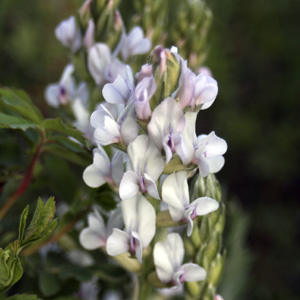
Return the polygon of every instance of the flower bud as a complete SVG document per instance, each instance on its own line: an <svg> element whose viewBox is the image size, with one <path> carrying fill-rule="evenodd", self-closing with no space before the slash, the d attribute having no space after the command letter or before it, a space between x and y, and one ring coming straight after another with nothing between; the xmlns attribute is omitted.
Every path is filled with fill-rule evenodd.
<svg viewBox="0 0 300 300"><path fill-rule="evenodd" d="M79 14L80 22L85 29L88 25L89 21L91 17L91 8L92 0L86 0L83 4L79 10Z"/></svg>
<svg viewBox="0 0 300 300"><path fill-rule="evenodd" d="M72 16L68 19L63 21L57 26L55 30L55 34L57 38L65 47L70 48L73 53L77 52L81 45L81 34L79 28L77 28L76 21L74 16Z"/></svg>
<svg viewBox="0 0 300 300"><path fill-rule="evenodd" d="M150 106L153 111L156 106L166 98L170 96L177 88L181 69L181 65L180 61L177 57L177 51L174 47L170 50L161 48L163 46L157 46L153 51L150 60L152 64L153 68L153 72L155 80L157 87L156 91L150 102Z"/></svg>

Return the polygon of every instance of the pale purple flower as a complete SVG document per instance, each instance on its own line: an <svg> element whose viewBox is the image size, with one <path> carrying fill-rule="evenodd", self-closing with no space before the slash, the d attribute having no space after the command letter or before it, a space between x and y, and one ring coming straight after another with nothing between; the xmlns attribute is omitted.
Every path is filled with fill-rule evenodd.
<svg viewBox="0 0 300 300"><path fill-rule="evenodd" d="M179 173L174 173L168 176L163 183L162 188L162 200L168 204L171 217L176 222L180 221L189 223L188 224L187 236L191 236L193 228L193 220L198 216L202 216L210 213L218 209L219 203L215 200L211 198L207 197L202 197L197 199L190 203L188 183L187 182L186 172L177 172Z"/></svg>
<svg viewBox="0 0 300 300"><path fill-rule="evenodd" d="M194 96L193 102L193 106L201 106L201 110L203 110L209 108L213 103L216 98L218 92L218 88L217 81L211 77L206 75L205 73L200 73L196 78Z"/></svg>
<svg viewBox="0 0 300 300"><path fill-rule="evenodd" d="M85 47L89 49L93 46L95 42L94 37L95 28L95 24L93 20L94 19L90 19L88 23L88 26L85 33L84 40L83 42Z"/></svg>
<svg viewBox="0 0 300 300"><path fill-rule="evenodd" d="M134 56L140 54L144 54L148 52L150 50L151 46L151 42L148 38L144 38L144 34L142 28L138 26L136 26L130 31L128 35L127 36L124 32L122 39L121 46L121 54L124 61L127 61L129 57Z"/></svg>
<svg viewBox="0 0 300 300"><path fill-rule="evenodd" d="M184 249L182 239L178 233L169 233L165 241L156 243L154 249L153 256L157 274L159 278L163 283L176 285L177 287L181 286L183 282L188 281L194 282L195 281L205 280L206 276L206 271L201 267L196 264L190 263L181 265L184 257Z"/></svg>
<svg viewBox="0 0 300 300"><path fill-rule="evenodd" d="M56 108L61 105L65 105L74 100L79 99L85 104L87 103L89 92L88 94L88 89L85 83L81 82L77 87L74 79L72 75L75 70L73 64L68 64L65 68L59 82L52 84L48 85L45 91L45 96L47 103L51 106Z"/></svg>
<svg viewBox="0 0 300 300"><path fill-rule="evenodd" d="M130 160L132 166L132 170L125 172L120 184L119 191L120 197L124 200L132 197L136 195L139 191L143 193L147 193L156 199L160 199L156 184L156 182L163 171L164 167L164 161L159 151L151 141L148 136L144 135L139 135L134 141L129 144L127 149Z"/></svg>
<svg viewBox="0 0 300 300"><path fill-rule="evenodd" d="M132 198L122 201L120 205L122 210L122 214L125 227L124 231L114 228L112 235L108 238L106 246L107 253L112 256L115 256L129 251L133 256L134 254L141 263L142 261L143 249L147 248L155 234L155 229L156 215L153 207L141 194Z"/></svg>
<svg viewBox="0 0 300 300"><path fill-rule="evenodd" d="M89 49L88 56L88 68L92 76L96 83L96 84L101 85L108 82L113 82L118 75L121 75L124 79L126 75L126 66L114 57L112 55L110 49L106 44L102 43L96 43Z"/></svg>
<svg viewBox="0 0 300 300"><path fill-rule="evenodd" d="M108 221L106 226L102 217L97 209L94 210L94 212L88 215L88 227L83 229L80 233L79 239L81 244L84 248L88 250L92 250L106 246L107 239L111 235L113 228L120 228L123 224L121 215L121 211L119 208L110 214Z"/></svg>
<svg viewBox="0 0 300 300"><path fill-rule="evenodd" d="M122 104L126 105L127 103L130 99L133 94L135 86L134 85L134 80L131 68L128 66L126 66L126 75L124 79L121 75L117 76L113 83L108 83L104 85L102 92L104 98L108 103L115 104Z"/></svg>
<svg viewBox="0 0 300 300"><path fill-rule="evenodd" d="M77 28L76 21L74 16L72 16L68 19L63 21L57 26L55 30L55 34L58 40L66 47L70 48L73 53L77 52L81 45L81 35L80 30L81 29Z"/></svg>
<svg viewBox="0 0 300 300"><path fill-rule="evenodd" d="M149 77L153 76L153 68L151 64L146 64L142 66L140 72L137 73L135 77L136 77L137 81L137 83L138 83L144 79L145 77Z"/></svg>
<svg viewBox="0 0 300 300"><path fill-rule="evenodd" d="M166 164L170 161L172 157L175 152L179 155L183 152L182 147L184 147L182 138L182 134L185 126L186 121L182 110L179 105L174 99L170 98L166 98L163 102L158 105L153 111L151 119L148 125L148 134L155 144L159 149L163 148L165 152L166 156ZM186 164L185 157L181 157L184 163Z"/></svg>
<svg viewBox="0 0 300 300"><path fill-rule="evenodd" d="M214 132L212 132L208 135L201 135L198 137L197 144L195 148L195 155L192 161L197 164L199 168L199 172L200 176L205 177L209 175L209 173L215 173L219 171L223 166L225 161L223 155L227 150L227 144L225 140L220 138L216 136Z"/></svg>
<svg viewBox="0 0 300 300"><path fill-rule="evenodd" d="M182 69L180 78L179 83L179 88L176 96L182 109L190 106L193 111L195 107L199 107L202 110L209 108L213 103L217 95L218 91L218 86L216 80L211 77L204 72L196 76L187 66L187 62L180 58L182 63Z"/></svg>
<svg viewBox="0 0 300 300"><path fill-rule="evenodd" d="M147 120L151 115L151 110L149 101L154 94L156 90L157 87L153 76L149 76L151 77L145 77L137 84L134 95L134 102L136 114L139 119L143 120Z"/></svg>
<svg viewBox="0 0 300 300"><path fill-rule="evenodd" d="M98 148L93 149L93 164L89 166L84 170L83 177L84 182L90 187L95 188L99 187L104 184L108 183L114 186L118 187L122 178L123 174L123 154L121 151L115 150L111 160L109 158L107 154L103 148L99 144Z"/></svg>
<svg viewBox="0 0 300 300"><path fill-rule="evenodd" d="M108 145L114 143L123 143L127 145L136 138L137 134L138 136L139 127L136 121L136 118L133 103L129 103L125 108L122 104L115 105L109 104L103 105L105 104L100 105L98 109L92 113L90 121L92 126L95 130L94 134L95 142L101 145ZM116 114L115 112L119 112Z"/></svg>

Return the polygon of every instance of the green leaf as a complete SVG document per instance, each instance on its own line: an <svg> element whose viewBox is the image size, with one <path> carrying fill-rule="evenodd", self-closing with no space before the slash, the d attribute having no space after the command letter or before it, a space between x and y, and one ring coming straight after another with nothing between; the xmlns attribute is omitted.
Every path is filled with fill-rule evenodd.
<svg viewBox="0 0 300 300"><path fill-rule="evenodd" d="M57 220L53 219L55 212L55 204L54 197L50 197L44 206L43 201L39 197L37 207L31 222L26 231L25 238L21 241L20 246L23 247L35 242L41 241L45 238L53 231L57 224Z"/></svg>
<svg viewBox="0 0 300 300"><path fill-rule="evenodd" d="M84 137L83 133L74 127L73 126L64 124L61 119L57 118L58 119L50 119L44 120L43 124L43 128L47 131L52 131L65 135L69 136L75 139L85 146L90 148L90 144L88 140Z"/></svg>
<svg viewBox="0 0 300 300"><path fill-rule="evenodd" d="M90 156L86 155L80 155L70 151L62 146L54 144L45 144L43 147L43 151L46 151L55 155L62 158L81 166L85 167L91 164L92 162Z"/></svg>
<svg viewBox="0 0 300 300"><path fill-rule="evenodd" d="M29 97L24 91L13 89L2 88L1 90L0 88L0 98L2 102L3 103L10 109L15 112L19 114L23 117L35 123L36 124L41 124L43 119L43 117L41 113L38 108L34 105Z"/></svg>
<svg viewBox="0 0 300 300"><path fill-rule="evenodd" d="M29 295L25 294L21 294L19 295L15 295L5 299L6 300L44 300L42 299L37 297L39 296L35 295Z"/></svg>
<svg viewBox="0 0 300 300"><path fill-rule="evenodd" d="M8 289L14 284L22 277L23 271L19 258L17 257L16 250L13 244L9 244L4 250L0 248L0 293L5 291Z"/></svg>
<svg viewBox="0 0 300 300"><path fill-rule="evenodd" d="M49 138L52 142L53 141L57 142L63 146L67 149L71 150L72 152L81 153L86 153L86 149L82 147L82 145L64 136L58 135L60 136L56 136Z"/></svg>
<svg viewBox="0 0 300 300"><path fill-rule="evenodd" d="M42 201L40 197L38 200L38 203L32 219L30 224L26 231L26 234L25 239L29 239L34 233L37 229L38 224L44 209L43 201Z"/></svg>
<svg viewBox="0 0 300 300"><path fill-rule="evenodd" d="M28 215L29 209L29 205L27 205L25 209L24 209L20 218L19 231L19 238L18 238L20 243L22 242L23 238L26 225L26 220Z"/></svg>
<svg viewBox="0 0 300 300"><path fill-rule="evenodd" d="M41 271L40 273L39 280L39 286L42 293L47 297L53 296L59 292L61 288L61 283L56 275L49 273L45 271Z"/></svg>
<svg viewBox="0 0 300 300"><path fill-rule="evenodd" d="M29 128L37 128L38 126L37 124L32 122L32 121L17 116L13 116L0 112L0 128L5 128L20 129L25 131L26 130Z"/></svg>

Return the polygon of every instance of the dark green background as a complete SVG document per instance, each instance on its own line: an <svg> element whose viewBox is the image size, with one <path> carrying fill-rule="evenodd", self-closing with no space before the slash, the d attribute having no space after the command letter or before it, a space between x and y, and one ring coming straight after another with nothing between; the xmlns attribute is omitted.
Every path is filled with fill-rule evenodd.
<svg viewBox="0 0 300 300"><path fill-rule="evenodd" d="M266 300L270 299L295 300L300 298L300 252L299 237L300 216L299 207L300 183L299 166L300 132L299 128L300 108L300 24L299 20L300 0L256 0L250 1L226 0L209 0L208 4L212 9L214 16L210 37L209 55L206 65L210 67L219 85L219 95L215 103L209 110L201 112L199 118L199 127L202 134L215 130L217 135L226 139L229 145L225 166L218 176L224 188L228 199L238 199L245 213L250 219L250 225L244 248L251 256L253 261L244 287L239 299L253 299ZM49 83L58 81L64 66L68 61L67 53L54 36L54 30L59 22L74 13L82 2L78 0L58 0L54 1L26 0L0 0L0 85L25 89L46 116L53 113L46 105L43 97L45 86ZM232 273L233 287L239 284L239 278L235 278Z"/></svg>

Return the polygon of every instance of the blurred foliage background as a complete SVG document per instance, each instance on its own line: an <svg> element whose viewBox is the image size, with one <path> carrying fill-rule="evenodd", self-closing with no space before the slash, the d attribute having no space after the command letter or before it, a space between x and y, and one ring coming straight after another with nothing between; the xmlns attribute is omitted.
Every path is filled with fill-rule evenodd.
<svg viewBox="0 0 300 300"><path fill-rule="evenodd" d="M300 291L300 208L299 199L300 189L299 156L300 142L299 116L300 76L300 24L299 20L300 0L256 0L245 2L234 0L208 0L208 5L212 10L214 16L209 38L209 53L205 65L209 67L219 84L219 94L216 102L211 108L200 115L199 126L202 134L215 130L217 135L226 139L229 145L225 167L217 176L222 184L230 204L228 226L230 234L227 239L228 257L229 265L221 288L226 300L241 299L251 299L264 300L272 299L293 300L299 299ZM47 84L58 81L64 66L68 61L67 52L54 36L54 30L61 20L66 19L78 9L83 1L77 0L28 1L10 0L0 0L0 85L21 88L30 94L46 117L52 114L44 99L44 90Z"/></svg>

